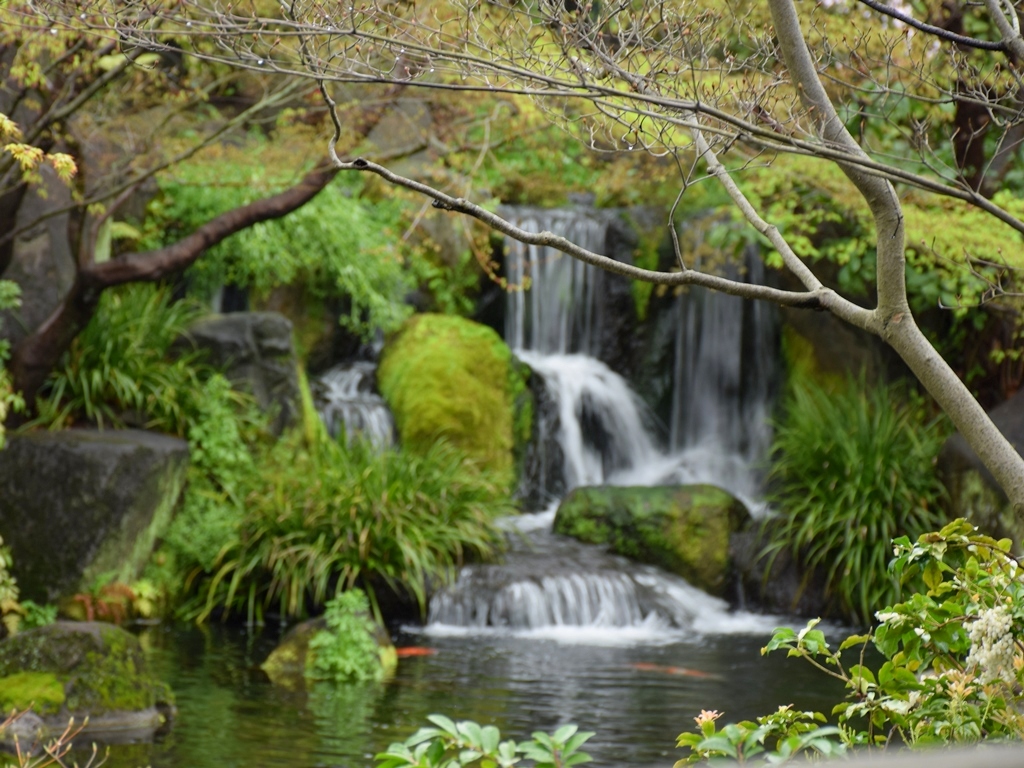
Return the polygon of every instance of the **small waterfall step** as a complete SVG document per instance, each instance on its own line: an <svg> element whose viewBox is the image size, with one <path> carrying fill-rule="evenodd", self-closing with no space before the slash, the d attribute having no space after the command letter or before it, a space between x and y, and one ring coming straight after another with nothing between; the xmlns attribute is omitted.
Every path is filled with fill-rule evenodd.
<svg viewBox="0 0 1024 768"><path fill-rule="evenodd" d="M336 438L343 430L349 440L359 435L381 450L394 444L394 424L392 416L385 402L375 390L376 363L366 361L356 361L331 368L314 381L312 388L318 412L330 435Z"/></svg>
<svg viewBox="0 0 1024 768"><path fill-rule="evenodd" d="M730 612L727 603L704 593L682 579L650 566L641 566L588 545L550 532L555 510L510 519L510 551L505 564L466 566L455 583L431 597L427 633L508 633L557 638L577 642L670 642L681 637L711 633L764 632L777 624L777 618Z"/></svg>

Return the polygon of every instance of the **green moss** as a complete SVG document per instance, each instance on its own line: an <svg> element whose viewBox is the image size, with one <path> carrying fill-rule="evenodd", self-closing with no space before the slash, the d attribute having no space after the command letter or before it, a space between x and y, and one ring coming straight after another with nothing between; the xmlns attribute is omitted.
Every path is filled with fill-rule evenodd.
<svg viewBox="0 0 1024 768"><path fill-rule="evenodd" d="M73 711L87 711L94 715L117 710L137 711L154 706L157 700L155 683L145 671L145 663L141 649L133 636L115 627L100 629L103 648L90 651L86 654L85 663L81 665L71 674L67 700L68 708Z"/></svg>
<svg viewBox="0 0 1024 768"><path fill-rule="evenodd" d="M7 714L13 709L21 711L31 708L38 714L44 715L58 712L65 700L64 686L54 673L26 671L0 678L0 710Z"/></svg>
<svg viewBox="0 0 1024 768"><path fill-rule="evenodd" d="M379 387L394 415L398 431L405 446L414 450L423 450L443 438L483 467L494 471L511 485L513 475L513 414L515 378L512 374L511 353L498 334L488 327L454 316L423 314L410 319L388 345L378 370Z"/></svg>
<svg viewBox="0 0 1024 768"><path fill-rule="evenodd" d="M729 566L729 541L731 534L745 522L747 515L741 504L727 493L712 485L626 488L592 487L575 489L560 505L555 522L555 531L589 543L607 546L613 552L643 562L657 565L675 573L709 592L721 594L726 584Z"/></svg>
<svg viewBox="0 0 1024 768"><path fill-rule="evenodd" d="M140 711L159 703L172 701L168 687L147 672L143 652L136 638L120 628L90 623L59 622L49 626L20 633L0 644L0 676L9 677L26 672L51 676L62 685L62 701L69 712L97 715L113 711Z"/></svg>

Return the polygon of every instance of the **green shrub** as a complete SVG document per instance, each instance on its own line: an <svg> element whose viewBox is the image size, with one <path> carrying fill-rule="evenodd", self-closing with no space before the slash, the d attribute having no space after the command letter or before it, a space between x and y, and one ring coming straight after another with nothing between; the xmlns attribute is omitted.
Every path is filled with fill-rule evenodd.
<svg viewBox="0 0 1024 768"><path fill-rule="evenodd" d="M510 768L524 759L533 764L534 768L564 768L592 761L588 754L580 751L581 746L595 733L579 731L577 725L564 725L551 734L535 731L529 740L517 743L511 740L502 741L499 730L493 725L482 726L472 721L455 722L446 716L434 714L427 718L434 726L422 728L404 742L394 743L384 752L375 756L379 768L459 768L471 766Z"/></svg>
<svg viewBox="0 0 1024 768"><path fill-rule="evenodd" d="M104 426L124 427L129 422L153 429L184 436L197 405L197 394L201 389L202 370L194 353L168 357L170 346L202 313L202 309L190 302L172 300L169 289L146 284L135 284L103 292L97 312L83 332L76 338L61 364L48 380L45 397L39 402L39 421L57 429L83 419Z"/></svg>
<svg viewBox="0 0 1024 768"><path fill-rule="evenodd" d="M944 491L933 466L945 436L937 421L923 419L918 411L902 403L899 391L883 385L868 388L862 382L850 381L834 394L808 382L795 385L785 405L785 419L777 426L770 479L773 490L769 498L780 517L766 521L773 553L787 548L806 569L823 569L827 579L827 589L851 619L868 624L875 609L895 599L895 586L884 570L892 539L904 535L915 536L940 526L944 519L940 505Z"/></svg>
<svg viewBox="0 0 1024 768"><path fill-rule="evenodd" d="M998 541L979 533L974 526L959 518L938 531L921 535L915 543L903 536L892 542L895 556L888 566L889 573L905 589L904 600L876 612L877 626L867 634L850 636L833 649L815 619L800 631L787 627L776 629L762 653L784 651L790 656L803 658L824 673L843 682L848 695L831 710L839 723L830 726L822 713L793 711L788 706L757 720L717 726L718 712L704 710L696 720L699 730L681 735L678 743L692 751L681 763L701 763L719 758L750 766L806 763L807 752L830 756L876 748L974 744L984 740L1024 741L1024 718L1020 710L1020 692L1024 674L1024 571L1012 553L1010 539ZM876 653L864 653L872 645Z"/></svg>
<svg viewBox="0 0 1024 768"><path fill-rule="evenodd" d="M341 683L379 682L388 673L393 671L396 661L394 649L390 644L383 648L376 640L377 626L370 616L369 600L363 590L353 589L336 596L326 603L324 617L328 628L317 633L310 641L306 661L306 677L314 680Z"/></svg>
<svg viewBox="0 0 1024 768"><path fill-rule="evenodd" d="M243 516L245 494L253 484L257 466L253 451L259 449L260 440L265 434L265 417L259 414L251 397L234 391L223 374L212 374L202 385L188 432L190 459L186 488L180 507L164 535L158 554L150 563L147 574L172 601L182 596L188 573L212 569L223 548L237 542L239 523Z"/></svg>
<svg viewBox="0 0 1024 768"><path fill-rule="evenodd" d="M422 455L401 451L376 452L358 440L348 447L326 439L306 446L299 435L293 435L268 449L245 497L244 516L238 523L238 536L224 546L212 567L191 574L202 600L191 607L201 621L217 609L258 619L269 606L287 617L301 616L313 607L322 606L332 593L358 585L366 589L377 613L375 587L380 583L411 593L425 608L427 582L447 579L466 556L487 557L502 540L493 518L511 512L511 502L487 472L480 472L453 448L439 442Z"/></svg>

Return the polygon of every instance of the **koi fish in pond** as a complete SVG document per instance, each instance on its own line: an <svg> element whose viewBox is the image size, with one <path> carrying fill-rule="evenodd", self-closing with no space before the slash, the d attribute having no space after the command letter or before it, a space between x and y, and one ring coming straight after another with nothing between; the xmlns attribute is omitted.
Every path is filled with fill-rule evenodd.
<svg viewBox="0 0 1024 768"><path fill-rule="evenodd" d="M437 653L436 649L424 647L417 647L412 646L408 647L402 647L396 648L396 654L398 658L405 658L427 656L434 655Z"/></svg>
<svg viewBox="0 0 1024 768"><path fill-rule="evenodd" d="M669 666L643 662L638 662L630 665L633 669L644 672L654 672L658 673L708 679L720 679L719 675L692 669L675 666Z"/></svg>

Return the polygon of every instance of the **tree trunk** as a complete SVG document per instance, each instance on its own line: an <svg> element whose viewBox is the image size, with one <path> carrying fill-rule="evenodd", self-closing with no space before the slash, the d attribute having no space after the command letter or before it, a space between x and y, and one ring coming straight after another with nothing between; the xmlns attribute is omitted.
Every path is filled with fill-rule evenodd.
<svg viewBox="0 0 1024 768"><path fill-rule="evenodd" d="M153 251L126 255L101 263L90 263L80 269L70 290L48 319L15 347L10 364L14 389L21 392L30 408L47 378L71 343L92 318L104 289L132 282L152 282L180 272L193 263L207 249L235 233L262 221L279 218L299 208L318 194L338 174L338 169L328 163L319 166L306 175L299 183L283 192L222 214L176 243Z"/></svg>

